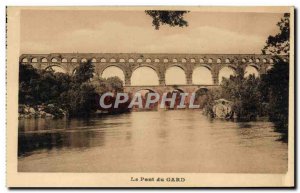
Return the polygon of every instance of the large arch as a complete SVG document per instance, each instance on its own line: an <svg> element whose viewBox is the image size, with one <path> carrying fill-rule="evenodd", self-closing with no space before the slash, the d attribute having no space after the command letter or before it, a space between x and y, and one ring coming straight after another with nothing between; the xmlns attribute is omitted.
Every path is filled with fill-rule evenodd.
<svg viewBox="0 0 300 193"><path fill-rule="evenodd" d="M186 75L184 69L182 67L175 65L168 68L165 73L165 81L166 85L184 85L188 82L186 80Z"/></svg>
<svg viewBox="0 0 300 193"><path fill-rule="evenodd" d="M219 72L218 80L219 78L219 84L222 82L223 78L229 78L230 76L235 74L235 69L229 66L226 66L222 68Z"/></svg>
<svg viewBox="0 0 300 193"><path fill-rule="evenodd" d="M157 73L154 69L149 66L141 66L136 68L135 68L132 73L131 80L131 85L134 86L146 86L155 85L159 85L159 78Z"/></svg>
<svg viewBox="0 0 300 193"><path fill-rule="evenodd" d="M210 69L204 66L197 66L193 71L192 78L192 82L193 84L202 85L211 85L215 84L213 82L212 74Z"/></svg>
<svg viewBox="0 0 300 193"><path fill-rule="evenodd" d="M121 68L117 66L112 65L107 67L101 72L100 77L105 78L113 77L116 76L122 80L124 85L125 83L125 77L124 72Z"/></svg>
<svg viewBox="0 0 300 193"><path fill-rule="evenodd" d="M244 76L247 77L251 75L252 73L255 77L259 77L259 72L257 68L251 65L249 65L245 68L245 72Z"/></svg>

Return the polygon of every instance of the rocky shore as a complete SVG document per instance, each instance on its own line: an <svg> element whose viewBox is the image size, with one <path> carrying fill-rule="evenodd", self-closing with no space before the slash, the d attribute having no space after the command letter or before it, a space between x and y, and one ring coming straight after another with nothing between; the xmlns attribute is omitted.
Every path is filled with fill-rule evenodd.
<svg viewBox="0 0 300 193"><path fill-rule="evenodd" d="M21 105L23 104L19 105L18 113L19 119L23 119L23 118L27 119L34 118L53 118L51 119L59 118L63 118L68 116L68 113L64 110L60 108L59 108L52 104L44 105L31 106L29 105Z"/></svg>

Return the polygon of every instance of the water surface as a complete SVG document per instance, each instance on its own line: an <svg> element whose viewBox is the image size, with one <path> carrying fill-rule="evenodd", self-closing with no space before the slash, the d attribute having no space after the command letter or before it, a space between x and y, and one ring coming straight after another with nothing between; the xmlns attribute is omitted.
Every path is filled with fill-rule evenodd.
<svg viewBox="0 0 300 193"><path fill-rule="evenodd" d="M180 111L136 112L118 115L110 115L87 120L77 119L68 120L26 119L19 120L18 171L23 172L196 172L203 172L262 173L285 173L287 169L287 144L279 141L280 134L273 131L273 123L262 121L243 123L208 119L201 111L193 110L178 110Z"/></svg>

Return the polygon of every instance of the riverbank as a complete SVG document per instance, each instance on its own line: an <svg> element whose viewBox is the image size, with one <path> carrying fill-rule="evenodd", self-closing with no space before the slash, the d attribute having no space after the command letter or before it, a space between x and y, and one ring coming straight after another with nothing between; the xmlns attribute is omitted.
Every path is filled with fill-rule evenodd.
<svg viewBox="0 0 300 193"><path fill-rule="evenodd" d="M68 115L67 111L63 110L62 108L56 107L56 106L52 104L44 105L37 105L33 106L21 104L20 106L19 104L18 115L19 119L23 119L40 118L50 118L54 119L59 118L64 118L68 116Z"/></svg>

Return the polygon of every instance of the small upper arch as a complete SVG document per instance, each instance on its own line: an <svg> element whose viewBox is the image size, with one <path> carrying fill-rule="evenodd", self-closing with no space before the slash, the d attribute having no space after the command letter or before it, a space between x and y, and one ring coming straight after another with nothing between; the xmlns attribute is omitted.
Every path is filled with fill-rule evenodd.
<svg viewBox="0 0 300 193"><path fill-rule="evenodd" d="M86 58L82 58L81 61L82 63L86 63L87 61L87 59Z"/></svg>
<svg viewBox="0 0 300 193"><path fill-rule="evenodd" d="M28 58L23 58L21 61L25 63L29 62L28 61Z"/></svg>
<svg viewBox="0 0 300 193"><path fill-rule="evenodd" d="M58 59L54 57L55 58L50 59L52 60L50 61L55 63L58 62Z"/></svg>
<svg viewBox="0 0 300 193"><path fill-rule="evenodd" d="M47 57L46 59L45 57L41 59L41 62L44 63L48 62Z"/></svg>
<svg viewBox="0 0 300 193"><path fill-rule="evenodd" d="M32 57L31 62L36 63L38 62L37 58L33 58Z"/></svg>
<svg viewBox="0 0 300 193"><path fill-rule="evenodd" d="M71 61L72 63L76 63L77 62L77 58L72 58Z"/></svg>
<svg viewBox="0 0 300 193"><path fill-rule="evenodd" d="M62 61L64 63L68 62L69 61L65 58L63 58Z"/></svg>
<svg viewBox="0 0 300 193"><path fill-rule="evenodd" d="M116 61L116 59L115 58L111 58L110 61L110 62L115 63Z"/></svg>

